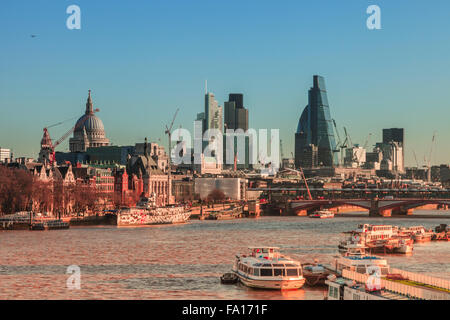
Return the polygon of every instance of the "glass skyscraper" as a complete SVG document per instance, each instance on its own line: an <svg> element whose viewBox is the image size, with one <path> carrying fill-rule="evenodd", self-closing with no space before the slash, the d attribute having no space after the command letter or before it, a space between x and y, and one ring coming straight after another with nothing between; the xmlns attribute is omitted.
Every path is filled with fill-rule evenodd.
<svg viewBox="0 0 450 320"><path fill-rule="evenodd" d="M300 117L295 135L295 163L297 167L307 167L326 166L330 167L338 164L338 159L336 151L336 145L333 127L327 96L324 78L314 74L313 81L313 87L309 89L308 104L304 109Z"/></svg>

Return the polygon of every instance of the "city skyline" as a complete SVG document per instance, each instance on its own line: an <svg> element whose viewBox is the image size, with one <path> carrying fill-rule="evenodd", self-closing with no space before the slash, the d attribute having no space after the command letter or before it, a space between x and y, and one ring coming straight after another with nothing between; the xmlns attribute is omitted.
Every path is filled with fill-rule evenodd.
<svg viewBox="0 0 450 320"><path fill-rule="evenodd" d="M30 4L23 2L3 4L0 16L3 44L0 83L0 147L13 149L15 156L37 157L44 127L82 114L87 90L91 89L109 138L114 145L127 145L142 141L147 136L153 141L167 145L163 124L169 123L176 108L180 106L180 114L175 126L192 129L196 114L204 108L203 83L207 79L219 105L224 105L231 91L245 94L250 116L249 123L252 128L279 128L286 158L294 151L294 134L301 111L307 103L307 93L312 75L319 74L327 78L327 91L332 114L340 130L345 125L354 142L362 145L368 134L373 133L369 146L382 139L381 133L384 128L405 128L405 160L407 166L415 166L413 149L420 165L424 164L423 157L428 154L433 132L437 132L432 164L449 163L450 150L446 148L450 130L446 120L450 115L446 102L450 99L447 76L450 66L445 54L449 45L447 30L450 23L444 14L450 7L447 3L436 1L432 19L419 19L427 10L426 5L401 1L395 4L379 1L383 16L383 30L370 31L365 28L367 2L338 5L331 2L320 6L320 13L330 20L314 28L307 27L319 17L318 5L286 2L284 7L273 8L264 2L255 10L248 4L242 4L242 10L234 10L237 2L230 2L227 6L194 1L190 4L176 4L187 8L191 14L190 18L183 17L168 4L141 4L143 12L123 5L111 4L107 11L118 21L108 24L109 17L102 5L79 1L83 17L82 30L70 31L65 28L67 2L60 4ZM236 26L215 26L206 31L200 23L191 24L200 13L195 11L200 5L216 13L204 23L224 17L230 12L235 12ZM73 125L73 120L50 130L51 139L57 139ZM318 45L317 36L323 49L318 52L305 53L305 49ZM242 50L230 50L224 43L239 46ZM67 151L69 146L67 140L57 151ZM277 24L267 22L270 12ZM178 36L185 22L185 37ZM6 12L23 12L10 18ZM37 5L46 9L32 14ZM181 19L176 25L170 26L171 21ZM156 19L144 19L145 13L149 15ZM252 25L245 20L251 17Z"/></svg>

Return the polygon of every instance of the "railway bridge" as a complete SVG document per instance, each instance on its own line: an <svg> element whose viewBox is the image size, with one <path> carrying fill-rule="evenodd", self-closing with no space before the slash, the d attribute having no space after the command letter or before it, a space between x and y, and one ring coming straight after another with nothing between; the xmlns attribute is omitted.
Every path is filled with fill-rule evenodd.
<svg viewBox="0 0 450 320"><path fill-rule="evenodd" d="M436 204L445 207L450 207L450 199L409 199L402 198L398 199L350 199L306 200L288 200L286 204L289 212L294 215L306 215L310 212L324 208L337 208L343 206L352 206L361 208L369 211L369 216L411 215L413 213L413 209L422 206L429 204Z"/></svg>

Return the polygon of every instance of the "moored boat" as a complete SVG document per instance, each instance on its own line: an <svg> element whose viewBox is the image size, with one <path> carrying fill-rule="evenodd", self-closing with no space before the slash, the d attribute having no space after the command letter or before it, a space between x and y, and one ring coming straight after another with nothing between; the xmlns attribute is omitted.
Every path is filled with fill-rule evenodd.
<svg viewBox="0 0 450 320"><path fill-rule="evenodd" d="M143 197L135 207L129 208L121 208L117 214L117 226L128 226L145 225L168 224L185 223L189 218L191 214L189 210L184 206L170 206L158 207L155 203L155 197L153 196L150 198Z"/></svg>
<svg viewBox="0 0 450 320"><path fill-rule="evenodd" d="M323 265L316 262L312 263L308 263L302 264L303 271L303 275L306 280L306 284L309 286L321 286L325 285L325 281L326 281L328 276L332 274L332 272L324 267Z"/></svg>
<svg viewBox="0 0 450 320"><path fill-rule="evenodd" d="M280 290L299 289L304 285L306 280L303 276L302 267L300 262L280 254L278 247L252 247L249 255L237 255L232 271L238 276L240 282L249 287L254 288Z"/></svg>
<svg viewBox="0 0 450 320"><path fill-rule="evenodd" d="M321 219L334 218L334 213L328 210L320 210L315 212L312 214L308 216L311 218L317 218Z"/></svg>

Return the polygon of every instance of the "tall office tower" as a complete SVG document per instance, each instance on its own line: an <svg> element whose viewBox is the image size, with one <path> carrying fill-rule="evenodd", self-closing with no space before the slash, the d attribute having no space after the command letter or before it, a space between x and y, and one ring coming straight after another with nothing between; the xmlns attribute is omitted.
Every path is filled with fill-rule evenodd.
<svg viewBox="0 0 450 320"><path fill-rule="evenodd" d="M382 144L383 152L383 158L392 162L392 170L402 172L404 172L404 128L390 128L388 129L383 129L383 140Z"/></svg>
<svg viewBox="0 0 450 320"><path fill-rule="evenodd" d="M314 74L313 81L313 87L309 89L308 100L308 104L304 109L300 117L295 135L295 163L296 167L310 165L315 163L309 157L311 151L317 147L317 162L319 166L326 166L330 167L338 164L337 151L333 128L332 120L330 114L324 78ZM308 155L308 159L302 159Z"/></svg>
<svg viewBox="0 0 450 320"><path fill-rule="evenodd" d="M248 129L248 109L244 108L243 101L243 94L235 94L231 93L233 94L229 94L229 101L224 103L225 111L225 121L224 119L225 135L227 129L234 129L232 130L242 129L245 133ZM234 140L234 154L232 154L232 157L237 156L238 160L237 167L240 168L250 168L249 149L249 138L244 133L243 137L244 141L244 149L243 154L239 154L238 139L238 135ZM226 160L227 153L226 136L224 139L224 155ZM230 165L228 163L228 168Z"/></svg>
<svg viewBox="0 0 450 320"><path fill-rule="evenodd" d="M383 129L383 143L397 142L402 144L403 146L404 142L404 129L402 128L391 128L389 129Z"/></svg>
<svg viewBox="0 0 450 320"><path fill-rule="evenodd" d="M205 95L205 126L204 130L211 129L219 129L223 133L223 120L222 107L218 105L218 103L215 99L214 93L208 93L208 91Z"/></svg>

